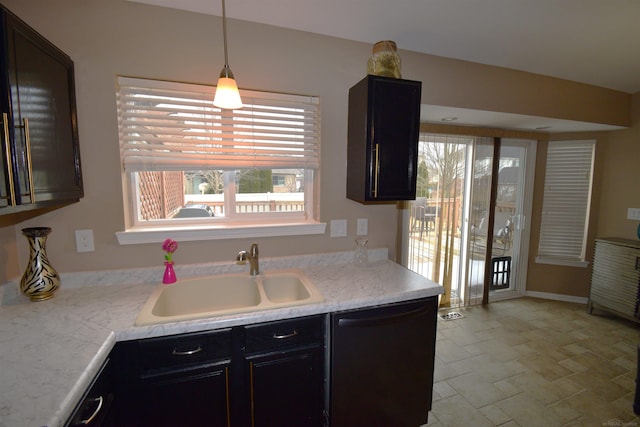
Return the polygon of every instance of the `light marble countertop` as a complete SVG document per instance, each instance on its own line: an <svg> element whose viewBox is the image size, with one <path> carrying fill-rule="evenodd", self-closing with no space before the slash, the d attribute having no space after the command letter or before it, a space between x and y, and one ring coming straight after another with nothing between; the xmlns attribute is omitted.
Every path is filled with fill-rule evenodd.
<svg viewBox="0 0 640 427"><path fill-rule="evenodd" d="M207 330L377 305L437 295L443 292L443 287L388 260L386 249L369 250L370 264L365 269L351 264L352 252L261 259L261 269L265 271L298 267L324 296L322 303L149 326L134 326L135 319L154 288L160 285L162 268L154 268L61 274L62 286L49 301L33 303L17 292L15 283L0 285L0 427L46 426L56 427L64 424L117 341ZM181 278L249 271L247 266L239 266L229 263L212 263L177 267L178 285Z"/></svg>

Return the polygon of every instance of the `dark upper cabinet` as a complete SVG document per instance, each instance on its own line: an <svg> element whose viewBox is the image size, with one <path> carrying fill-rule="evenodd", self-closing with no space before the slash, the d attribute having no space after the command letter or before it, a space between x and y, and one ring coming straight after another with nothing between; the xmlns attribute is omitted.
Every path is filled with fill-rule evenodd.
<svg viewBox="0 0 640 427"><path fill-rule="evenodd" d="M347 189L347 198L363 203L379 201L410 200L415 199L416 189L421 92L421 82L369 75L350 89L349 94Z"/></svg>
<svg viewBox="0 0 640 427"><path fill-rule="evenodd" d="M0 215L38 208L65 204L79 200L83 195L83 191L76 114L74 75L74 66L70 57L57 48L6 9L0 8L1 42L0 58L1 62L0 102L2 126L2 171L0 175Z"/></svg>

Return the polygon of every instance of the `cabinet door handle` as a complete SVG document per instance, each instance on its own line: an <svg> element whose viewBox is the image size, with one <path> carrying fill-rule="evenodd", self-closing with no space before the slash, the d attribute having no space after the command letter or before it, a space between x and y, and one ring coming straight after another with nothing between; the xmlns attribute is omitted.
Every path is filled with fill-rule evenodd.
<svg viewBox="0 0 640 427"><path fill-rule="evenodd" d="M5 146L6 164L8 172L9 189L10 193L8 197L9 206L16 206L16 197L14 183L13 168L13 164L11 156L8 121L8 117L7 113L3 113L2 118L4 134Z"/></svg>
<svg viewBox="0 0 640 427"><path fill-rule="evenodd" d="M374 189L373 193L374 198L378 198L378 192L379 170L379 144L375 144L375 161L374 182Z"/></svg>
<svg viewBox="0 0 640 427"><path fill-rule="evenodd" d="M89 425L95 418L98 415L102 408L104 400L102 396L92 399L93 402L97 402L97 406L93 413L86 419L85 420L81 420L79 424L82 425Z"/></svg>
<svg viewBox="0 0 640 427"><path fill-rule="evenodd" d="M188 350L179 350L178 348L174 348L172 352L172 355L179 356L185 356L192 355L198 353L203 350L202 349L202 348L199 344L198 347L194 349Z"/></svg>
<svg viewBox="0 0 640 427"><path fill-rule="evenodd" d="M293 337L298 335L299 333L295 328L292 333L281 335L274 333L273 336L274 339L285 339Z"/></svg>
<svg viewBox="0 0 640 427"><path fill-rule="evenodd" d="M30 199L31 203L35 203L35 194L33 177L31 147L28 118L23 118L27 157L28 170L28 174L30 193Z"/></svg>

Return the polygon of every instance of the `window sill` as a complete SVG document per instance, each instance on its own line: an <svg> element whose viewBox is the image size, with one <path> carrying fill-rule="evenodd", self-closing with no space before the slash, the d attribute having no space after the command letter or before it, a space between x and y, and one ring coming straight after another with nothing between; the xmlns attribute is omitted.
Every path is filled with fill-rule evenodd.
<svg viewBox="0 0 640 427"><path fill-rule="evenodd" d="M539 264L545 264L565 266L574 267L586 268L589 266L589 262L580 260L570 259L566 259L550 257L545 257L537 256L534 261Z"/></svg>
<svg viewBox="0 0 640 427"><path fill-rule="evenodd" d="M304 235L313 235L324 234L326 229L326 223L312 223L282 224L269 224L245 226L220 226L210 227L196 226L187 228L183 227L134 228L115 233L120 245L152 243L160 243L169 238L180 241L220 240L224 239L270 237Z"/></svg>

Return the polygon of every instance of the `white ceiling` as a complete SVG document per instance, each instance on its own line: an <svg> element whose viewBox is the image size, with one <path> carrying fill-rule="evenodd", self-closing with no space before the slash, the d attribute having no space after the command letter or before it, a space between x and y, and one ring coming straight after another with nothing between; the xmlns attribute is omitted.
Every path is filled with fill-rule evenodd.
<svg viewBox="0 0 640 427"><path fill-rule="evenodd" d="M380 40L393 39L400 49L408 50L531 72L590 84L629 93L640 92L640 0L266 0L226 0L227 17L305 31L373 44ZM143 3L221 16L221 0L130 0ZM552 131L607 129L611 127L548 120L537 126L553 126ZM505 121L516 124L534 119L520 116L481 114L483 120L497 120L490 123L469 123L495 127ZM473 110L447 110L448 116L459 117L458 123L476 120ZM426 115L442 118L445 111L434 110Z"/></svg>

